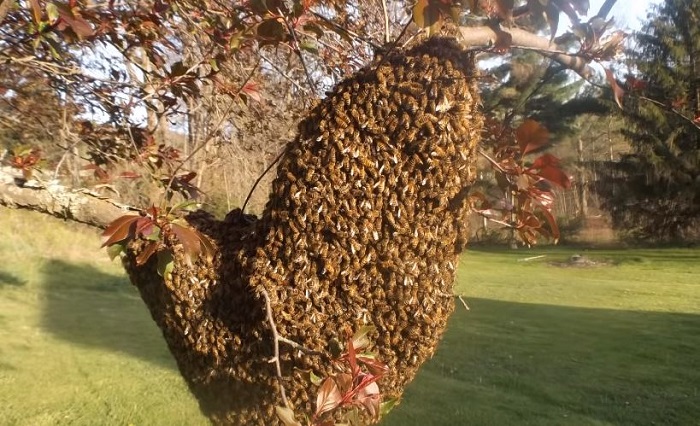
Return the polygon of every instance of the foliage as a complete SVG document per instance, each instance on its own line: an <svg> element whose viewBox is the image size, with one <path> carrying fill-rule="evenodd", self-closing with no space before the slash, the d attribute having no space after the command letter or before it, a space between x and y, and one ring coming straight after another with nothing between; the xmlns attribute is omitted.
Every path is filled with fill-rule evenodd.
<svg viewBox="0 0 700 426"><path fill-rule="evenodd" d="M656 9L655 13L636 37L636 48L628 53L633 68L625 83L616 87L619 96L625 92L623 113L628 124L624 132L632 146L632 152L622 158L619 163L609 164L606 171L607 176L597 191L606 199L606 207L611 213L615 226L635 238L649 240L678 240L698 235L700 211L700 122L700 85L697 80L700 50L700 2L668 0Z"/></svg>
<svg viewBox="0 0 700 426"><path fill-rule="evenodd" d="M164 213L154 206L139 215L126 215L118 218L108 225L102 235L103 241L102 247L107 247L112 260L123 253L130 242L139 239L147 241L136 258L136 264L140 266L145 264L155 253L158 258L158 271L161 276L166 276L172 270L174 255L171 245L166 244L166 242L174 241L182 246L186 262L191 263L201 255L206 259L210 259L214 256L215 248L207 238L198 231L190 227L177 217L177 214L191 206L193 203L184 203L169 209Z"/></svg>
<svg viewBox="0 0 700 426"><path fill-rule="evenodd" d="M395 399L383 402L377 381L387 372L388 368L385 364L376 359L376 354L367 350L370 344L368 334L374 331L374 327L366 326L359 329L353 336L349 336L346 340L345 351L339 350L342 354L333 362L337 372L324 380L312 373L310 379L313 384L319 386L316 401L316 411L311 419L307 419L306 423L315 426L326 426L341 425L332 419L333 413L342 408L352 408L342 413L343 424L354 425L363 425L361 411L373 421L377 421L381 416L388 413L395 403ZM302 423L295 419L292 408L277 406L276 410L279 418L285 426L302 426Z"/></svg>

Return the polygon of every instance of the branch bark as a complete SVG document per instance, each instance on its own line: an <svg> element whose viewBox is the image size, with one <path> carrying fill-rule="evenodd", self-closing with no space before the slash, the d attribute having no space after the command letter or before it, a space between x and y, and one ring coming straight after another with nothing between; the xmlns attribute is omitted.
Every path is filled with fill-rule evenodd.
<svg viewBox="0 0 700 426"><path fill-rule="evenodd" d="M0 167L0 204L12 208L23 208L44 213L60 218L79 222L102 229L115 219L134 209L98 195L88 190L83 189L71 190L62 185L49 183L33 183L29 185L19 185L20 180L12 168Z"/></svg>
<svg viewBox="0 0 700 426"><path fill-rule="evenodd" d="M576 72L584 78L587 79L591 76L593 71L589 65L589 61L582 57L567 53L562 49L548 39L518 28L502 28L497 30L488 26L480 26L476 27L461 27L460 30L462 37L460 41L465 48L473 48L480 47L495 46L499 37L499 32L503 32L512 38L510 45L513 48L517 48L537 51Z"/></svg>

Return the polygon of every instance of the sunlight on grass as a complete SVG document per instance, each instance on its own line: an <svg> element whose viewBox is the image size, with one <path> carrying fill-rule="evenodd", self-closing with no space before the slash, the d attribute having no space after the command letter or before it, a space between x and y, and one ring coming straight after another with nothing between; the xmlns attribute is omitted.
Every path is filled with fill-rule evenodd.
<svg viewBox="0 0 700 426"><path fill-rule="evenodd" d="M0 209L0 227L9 233L0 240L0 255L5 261L0 267L0 355L0 424L33 426L62 424L79 425L111 424L118 425L207 425L181 378L161 336L134 288L130 285L119 263L111 263L105 253L99 250L99 234L92 230L28 212Z"/></svg>
<svg viewBox="0 0 700 426"><path fill-rule="evenodd" d="M462 257L456 288L471 307L468 312L459 303L435 358L428 362L384 425L593 425L696 424L700 414L700 269L700 250L666 249L577 251L566 247L529 250L471 250ZM0 229L6 230L0 245L0 349L0 425L207 425L179 374L160 333L118 263L111 263L99 248L99 233L36 214L0 208ZM585 268L554 266L550 263L564 261L576 252L609 265ZM525 262L519 259L546 256Z"/></svg>

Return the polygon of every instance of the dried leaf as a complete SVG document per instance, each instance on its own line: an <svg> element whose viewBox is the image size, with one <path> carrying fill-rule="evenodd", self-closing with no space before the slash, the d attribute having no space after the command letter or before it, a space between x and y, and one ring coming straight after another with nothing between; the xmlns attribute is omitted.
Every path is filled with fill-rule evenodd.
<svg viewBox="0 0 700 426"><path fill-rule="evenodd" d="M605 70L606 78L612 87L614 98L619 108L623 109L622 98L624 97L625 91L619 85L611 70L606 68Z"/></svg>
<svg viewBox="0 0 700 426"><path fill-rule="evenodd" d="M376 327L369 325L365 325L360 328L352 337L352 343L355 350L362 350L370 345L370 341L367 334L374 332L376 329Z"/></svg>
<svg viewBox="0 0 700 426"><path fill-rule="evenodd" d="M276 413L281 422L286 426L303 426L300 422L295 419L294 411L290 407L275 406Z"/></svg>
<svg viewBox="0 0 700 426"><path fill-rule="evenodd" d="M441 16L439 6L435 3L428 0L418 0L413 9L413 22L419 27L425 29L428 34L429 35L436 32L437 27L441 20Z"/></svg>

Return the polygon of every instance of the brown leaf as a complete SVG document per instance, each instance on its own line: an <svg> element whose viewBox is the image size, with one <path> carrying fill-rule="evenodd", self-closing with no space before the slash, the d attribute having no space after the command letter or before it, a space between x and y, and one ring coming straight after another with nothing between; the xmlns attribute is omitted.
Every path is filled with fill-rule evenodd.
<svg viewBox="0 0 700 426"><path fill-rule="evenodd" d="M521 153L523 156L530 152L538 149L545 145L549 142L549 133L547 129L538 122L531 119L527 119L520 125L516 131L516 140L519 146Z"/></svg>
<svg viewBox="0 0 700 426"><path fill-rule="evenodd" d="M418 0L413 9L413 20L415 24L421 28L425 28L428 35L435 32L439 23L440 23L441 19L440 9L438 5L428 0Z"/></svg>
<svg viewBox="0 0 700 426"><path fill-rule="evenodd" d="M496 10L499 17L505 21L509 23L512 19L512 15L514 4L514 0L496 0Z"/></svg>
<svg viewBox="0 0 700 426"><path fill-rule="evenodd" d="M35 24L39 24L41 22L42 18L42 12L39 0L29 0L30 7L32 11L32 13L33 19Z"/></svg>
<svg viewBox="0 0 700 426"><path fill-rule="evenodd" d="M197 257L201 251L201 242L195 230L172 222L171 229L175 234L177 239L182 245L186 256L191 259Z"/></svg>
<svg viewBox="0 0 700 426"><path fill-rule="evenodd" d="M623 109L622 98L624 97L625 91L619 85L611 70L606 68L605 71L606 77L612 88L613 92L614 98L619 108Z"/></svg>
<svg viewBox="0 0 700 426"><path fill-rule="evenodd" d="M102 235L103 241L102 247L108 246L121 241L131 236L133 239L136 221L142 217L138 215L127 215L119 217L109 224Z"/></svg>
<svg viewBox="0 0 700 426"><path fill-rule="evenodd" d="M342 400L342 396L337 384L333 379L329 377L324 382L318 392L316 404L316 411L315 416L317 417L322 415L322 414L333 410L339 406Z"/></svg>
<svg viewBox="0 0 700 426"><path fill-rule="evenodd" d="M146 246L138 255L136 258L136 266L140 266L146 263L151 256L155 253L158 246L158 243L155 241L151 241Z"/></svg>
<svg viewBox="0 0 700 426"><path fill-rule="evenodd" d="M512 34L509 32L501 30L496 30L496 38L495 43L492 49L497 53L502 54L507 52L512 46Z"/></svg>

